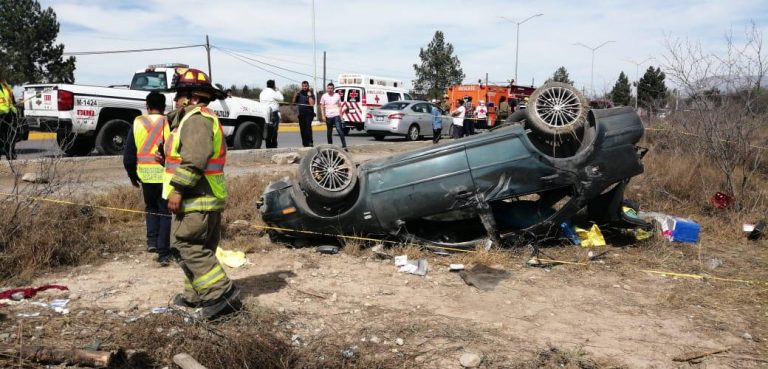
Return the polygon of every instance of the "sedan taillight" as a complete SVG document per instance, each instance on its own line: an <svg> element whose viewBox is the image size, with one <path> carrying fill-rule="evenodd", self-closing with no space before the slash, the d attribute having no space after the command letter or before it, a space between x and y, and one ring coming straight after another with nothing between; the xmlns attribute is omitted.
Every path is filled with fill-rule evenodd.
<svg viewBox="0 0 768 369"><path fill-rule="evenodd" d="M64 90L59 90L57 95L58 111L65 111L72 110L74 106L74 95L72 92Z"/></svg>
<svg viewBox="0 0 768 369"><path fill-rule="evenodd" d="M391 120L397 119L401 119L405 116L404 115L403 113L396 113L388 115L388 119Z"/></svg>

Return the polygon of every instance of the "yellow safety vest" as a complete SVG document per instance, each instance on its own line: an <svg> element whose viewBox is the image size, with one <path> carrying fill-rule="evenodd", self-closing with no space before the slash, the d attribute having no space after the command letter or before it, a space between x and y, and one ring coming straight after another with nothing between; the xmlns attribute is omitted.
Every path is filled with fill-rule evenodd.
<svg viewBox="0 0 768 369"><path fill-rule="evenodd" d="M137 174L140 180L144 183L163 183L164 175L164 169L162 165L156 161L155 156L158 150L170 133L169 125L165 116L161 114L154 114L150 115L142 115L135 118L133 125L133 131L137 152Z"/></svg>
<svg viewBox="0 0 768 369"><path fill-rule="evenodd" d="M13 94L12 90L10 86L3 82L0 85L0 114L7 114L10 110L10 112L15 113L17 109L13 103Z"/></svg>
<svg viewBox="0 0 768 369"><path fill-rule="evenodd" d="M196 183L200 175L180 167L182 160L179 152L180 144L180 133L186 121L192 116L199 114L213 121L213 150L204 170L203 175L212 189L213 195L204 195L182 200L181 209L183 213L201 211L222 211L226 203L227 193L226 183L223 170L226 162L226 142L224 133L217 116L211 111L204 107L196 107L184 116L178 126L171 131L165 145L165 174L163 184L163 198L167 199L174 189L171 183L172 178L182 182Z"/></svg>

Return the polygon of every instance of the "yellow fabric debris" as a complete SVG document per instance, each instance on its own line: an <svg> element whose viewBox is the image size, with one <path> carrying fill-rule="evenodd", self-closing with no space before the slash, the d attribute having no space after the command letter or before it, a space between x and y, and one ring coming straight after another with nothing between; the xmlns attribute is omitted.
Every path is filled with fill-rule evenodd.
<svg viewBox="0 0 768 369"><path fill-rule="evenodd" d="M595 224L588 230L577 227L574 229L581 240L581 246L586 247L605 246L606 243L601 231L598 226Z"/></svg>
<svg viewBox="0 0 768 369"><path fill-rule="evenodd" d="M240 251L236 251L223 249L219 247L216 251L216 256L220 263L228 267L233 268L237 268L243 265L247 262L247 259L244 252Z"/></svg>

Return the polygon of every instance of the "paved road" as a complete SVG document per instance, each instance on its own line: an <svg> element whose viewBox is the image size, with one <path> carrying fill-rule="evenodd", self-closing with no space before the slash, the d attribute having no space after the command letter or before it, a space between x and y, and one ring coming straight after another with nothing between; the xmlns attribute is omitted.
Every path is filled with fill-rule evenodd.
<svg viewBox="0 0 768 369"><path fill-rule="evenodd" d="M16 146L18 159L28 159L40 157L48 157L62 155L56 143L55 139L38 139L20 142ZM285 132L281 131L278 137L278 143L279 147L302 147L299 131L289 131ZM353 130L346 138L348 145L362 145L376 143L380 143L362 132L358 132ZM314 144L326 144L326 131L315 130L313 132ZM405 138L397 137L387 137L384 142L403 142ZM333 140L335 144L340 145L339 137L334 133ZM99 155L94 152L90 155Z"/></svg>

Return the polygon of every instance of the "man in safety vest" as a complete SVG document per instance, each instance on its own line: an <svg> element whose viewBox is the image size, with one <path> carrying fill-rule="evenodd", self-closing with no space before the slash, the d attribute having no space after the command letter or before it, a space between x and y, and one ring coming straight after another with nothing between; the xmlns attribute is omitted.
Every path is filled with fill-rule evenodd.
<svg viewBox="0 0 768 369"><path fill-rule="evenodd" d="M16 136L18 133L16 127L19 127L16 123L16 105L12 89L6 82L4 78L0 77L0 157L4 155L9 159L15 159L15 144L17 140Z"/></svg>
<svg viewBox="0 0 768 369"><path fill-rule="evenodd" d="M147 251L158 253L157 262L162 266L168 266L171 260L170 251L170 230L171 220L166 201L162 196L164 173L163 164L156 159L156 154L162 150L165 141L170 133L169 124L164 114L166 103L165 95L153 91L146 96L146 105L148 114L135 117L132 130L127 136L124 152L123 163L133 187L141 187L145 205L146 219Z"/></svg>
<svg viewBox="0 0 768 369"><path fill-rule="evenodd" d="M225 98L225 94L211 85L208 75L196 69L177 69L178 79L176 85L176 100L181 106L171 123L171 133L165 144L165 169L163 197L168 199L168 209L175 214L171 227L171 250L186 275L185 292L174 297L174 303L181 306L198 308L196 312L198 317L210 320L240 310L242 306L239 296L240 291L230 280L215 255L220 237L221 213L225 207L227 192L223 169L226 161L226 141L223 129L215 113L205 106L211 101Z"/></svg>

